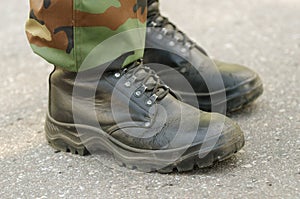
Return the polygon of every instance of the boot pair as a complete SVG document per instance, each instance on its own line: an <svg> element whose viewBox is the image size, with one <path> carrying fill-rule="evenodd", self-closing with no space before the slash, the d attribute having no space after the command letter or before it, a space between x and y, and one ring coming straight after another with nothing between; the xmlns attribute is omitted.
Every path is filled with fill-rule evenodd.
<svg viewBox="0 0 300 199"><path fill-rule="evenodd" d="M220 113L210 113L199 110L211 111L225 113L239 109L252 102L262 93L262 84L257 74L243 66L224 63L219 61L211 60L205 51L191 40L164 17L160 15L157 1L149 1L147 44L144 59L145 64L140 60L121 68L121 64L125 60L124 55L106 67L100 67L77 73L67 71L57 65L49 78L50 85L49 100L49 113L47 114L45 127L47 140L51 146L58 150L82 155L93 154L103 150L112 153L118 163L122 166L147 172L156 171L162 173L169 173L175 170L182 171L189 171L196 167L201 168L209 166L215 162L224 160L240 150L244 144L244 136L239 126L230 119Z"/></svg>
<svg viewBox="0 0 300 199"><path fill-rule="evenodd" d="M148 0L148 13L146 46L144 59L145 63L157 63L153 67L164 82L176 91L182 97L183 101L205 111L211 111L223 113L236 111L250 104L258 98L263 92L263 87L261 79L255 72L244 66L222 62L222 61L210 59L205 50L194 42L184 33L176 28L177 27L165 17L160 14L158 0ZM190 91L186 92L187 88L187 84L192 85ZM220 97L221 92L225 92L226 97ZM182 76L182 78L177 78L174 82L174 76ZM167 66L169 67L162 67L162 64Z"/></svg>

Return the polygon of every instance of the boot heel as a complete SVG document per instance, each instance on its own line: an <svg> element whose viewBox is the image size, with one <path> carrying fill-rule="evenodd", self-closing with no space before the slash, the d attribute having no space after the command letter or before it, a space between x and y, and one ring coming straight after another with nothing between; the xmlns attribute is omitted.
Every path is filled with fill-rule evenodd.
<svg viewBox="0 0 300 199"><path fill-rule="evenodd" d="M47 114L45 125L46 138L50 146L59 151L66 152L74 154L77 154L82 156L89 155L89 153L85 146L83 145L75 128L71 127L66 127L61 125L57 122L51 120Z"/></svg>

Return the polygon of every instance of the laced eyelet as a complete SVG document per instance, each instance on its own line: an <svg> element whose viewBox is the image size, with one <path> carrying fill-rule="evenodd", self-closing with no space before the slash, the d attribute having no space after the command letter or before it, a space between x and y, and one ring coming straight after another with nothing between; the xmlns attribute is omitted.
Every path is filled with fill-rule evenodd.
<svg viewBox="0 0 300 199"><path fill-rule="evenodd" d="M118 79L119 77L120 79L121 75L120 73L116 73L115 72L114 77Z"/></svg>
<svg viewBox="0 0 300 199"><path fill-rule="evenodd" d="M125 74L127 74L128 69L126 68L124 68L121 72L120 74L121 76Z"/></svg>
<svg viewBox="0 0 300 199"><path fill-rule="evenodd" d="M147 100L146 103L148 106L152 106L157 99L159 97L155 94L154 94L150 97L151 98Z"/></svg>
<svg viewBox="0 0 300 199"><path fill-rule="evenodd" d="M165 28L161 28L163 29L161 30L164 35L166 35L168 32L169 31Z"/></svg>
<svg viewBox="0 0 300 199"><path fill-rule="evenodd" d="M125 73L123 69L121 76L125 78L124 87L135 87L135 89L137 89L131 94L134 96L138 98L144 96L143 94L146 92L148 93L150 92L152 93L151 97L147 95L147 99L144 102L146 106L152 106L155 102L155 101L159 99L163 99L169 92L170 91L165 89L165 85L151 68L144 66L141 62L138 66L135 61L135 65L129 66L128 72ZM137 82L141 82L141 84L139 88L136 87L135 86ZM138 74L138 76L135 75Z"/></svg>
<svg viewBox="0 0 300 199"><path fill-rule="evenodd" d="M157 100L158 96L155 94L153 94L150 98L153 102Z"/></svg>
<svg viewBox="0 0 300 199"><path fill-rule="evenodd" d="M146 91L147 87L144 85L143 85L135 91L134 95L139 98L139 96L140 98L145 91Z"/></svg>
<svg viewBox="0 0 300 199"><path fill-rule="evenodd" d="M163 35L159 34L155 37L159 40L162 40L163 39Z"/></svg>
<svg viewBox="0 0 300 199"><path fill-rule="evenodd" d="M182 73L186 73L187 72L187 68L185 67L184 67L180 69L181 74Z"/></svg>
<svg viewBox="0 0 300 199"><path fill-rule="evenodd" d="M138 91L135 92L135 96L138 97L140 97L142 94L142 92L138 90Z"/></svg>
<svg viewBox="0 0 300 199"><path fill-rule="evenodd" d="M181 48L181 52L184 53L188 52L187 51L187 49L185 48Z"/></svg>
<svg viewBox="0 0 300 199"><path fill-rule="evenodd" d="M189 50L192 46L192 44L188 42L188 43L185 44L185 45Z"/></svg>
<svg viewBox="0 0 300 199"><path fill-rule="evenodd" d="M170 41L169 44L169 46L173 47L174 45L175 47L175 42L174 41Z"/></svg>
<svg viewBox="0 0 300 199"><path fill-rule="evenodd" d="M147 100L146 104L149 106L150 106L154 103L150 100Z"/></svg>
<svg viewBox="0 0 300 199"><path fill-rule="evenodd" d="M150 127L151 125L151 123L149 122L145 122L145 127Z"/></svg>
<svg viewBox="0 0 300 199"><path fill-rule="evenodd" d="M126 81L124 85L129 88L131 86L131 82L127 81L127 83Z"/></svg>
<svg viewBox="0 0 300 199"><path fill-rule="evenodd" d="M180 41L182 39L176 35L175 34L174 38L176 41Z"/></svg>
<svg viewBox="0 0 300 199"><path fill-rule="evenodd" d="M137 77L133 75L133 77L132 75L129 80L132 84L135 80L136 82Z"/></svg>
<svg viewBox="0 0 300 199"><path fill-rule="evenodd" d="M157 25L157 23L153 21L151 21L150 25L153 25L151 26L156 27Z"/></svg>
<svg viewBox="0 0 300 199"><path fill-rule="evenodd" d="M128 87L130 87L135 81L137 77L133 75L134 76L128 77L127 75L127 78L129 78L127 82L125 82L125 86Z"/></svg>

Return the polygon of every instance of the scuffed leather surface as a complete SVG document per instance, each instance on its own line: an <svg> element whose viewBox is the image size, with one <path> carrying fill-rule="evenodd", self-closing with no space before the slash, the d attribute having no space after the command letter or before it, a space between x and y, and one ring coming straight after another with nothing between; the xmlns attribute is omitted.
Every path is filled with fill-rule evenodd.
<svg viewBox="0 0 300 199"><path fill-rule="evenodd" d="M95 126L99 125L106 132L126 145L143 149L166 149L182 147L195 143L202 143L206 136L211 137L220 136L222 141L232 138L234 131L239 128L234 122L222 115L203 112L191 106L178 101L175 97L170 94L160 101L155 102L153 106L149 107L145 106L145 101L149 96L145 95L143 98L137 99L131 96L129 108L130 114L121 110L126 110L126 88L119 88L124 95L124 98L117 99L117 103L111 104L111 99L113 87L117 80L113 77L114 71L105 72L100 81L96 71L86 71L81 77L76 84L80 91L72 98L76 73L69 72L57 67L50 76L50 104L49 108L50 114L56 121L67 123L74 123L73 115L76 114L76 123ZM112 106L118 106L118 122L115 121L112 111ZM74 97L76 102L72 110L72 99L74 104ZM150 126L145 126L145 122L151 122ZM212 128L208 136L208 127ZM95 90L95 96L92 95L94 86ZM95 106L91 103L95 100ZM226 131L226 135L221 133Z"/></svg>

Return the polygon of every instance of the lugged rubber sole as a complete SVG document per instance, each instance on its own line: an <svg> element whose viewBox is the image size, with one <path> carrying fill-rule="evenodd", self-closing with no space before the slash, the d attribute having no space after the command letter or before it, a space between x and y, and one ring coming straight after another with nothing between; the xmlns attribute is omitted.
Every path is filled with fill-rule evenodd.
<svg viewBox="0 0 300 199"><path fill-rule="evenodd" d="M183 149L161 150L148 150L133 148L123 144L104 132L92 127L84 125L78 125L62 123L55 121L48 113L45 124L46 138L51 146L58 151L67 152L83 156L100 152L104 150L112 154L119 165L131 169L146 172L150 172L169 173L175 171L183 172L192 170L196 167L201 168L207 167L212 165L216 162L224 160L228 158L241 149L244 145L244 137L242 131L239 129L233 130L236 132L227 132L235 134L230 141L223 137L221 142L216 144L212 150L199 152L201 145L197 144L190 146L183 152L179 151ZM172 157L175 157L182 152L182 155L173 160ZM78 131L80 132L84 132L84 135L79 135Z"/></svg>

